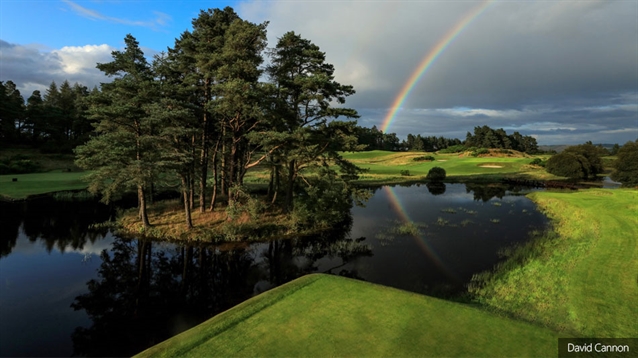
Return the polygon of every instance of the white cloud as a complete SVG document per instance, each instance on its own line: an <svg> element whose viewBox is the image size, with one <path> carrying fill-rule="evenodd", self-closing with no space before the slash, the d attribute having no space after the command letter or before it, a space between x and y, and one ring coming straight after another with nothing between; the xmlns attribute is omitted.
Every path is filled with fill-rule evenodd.
<svg viewBox="0 0 638 358"><path fill-rule="evenodd" d="M11 80L15 82L25 99L29 97L34 90L44 91L53 80L59 85L66 79L72 84L77 82L90 88L104 82L110 82L109 78L96 68L96 64L112 61L111 52L116 49L105 44L99 45L71 46L45 51L43 46L35 45L22 45L10 44L0 39L0 81L6 81Z"/></svg>
<svg viewBox="0 0 638 358"><path fill-rule="evenodd" d="M157 17L154 19L145 21L124 19L115 17L107 16L95 10L89 9L69 0L61 0L65 3L77 14L83 17L93 20L99 20L112 22L126 25L135 26L147 27L155 30L168 24L172 19L170 15L157 11L153 11L153 14Z"/></svg>
<svg viewBox="0 0 638 358"><path fill-rule="evenodd" d="M104 44L100 45L70 46L66 46L58 50L51 51L60 57L63 71L66 74L73 74L82 73L94 69L97 63L103 63L108 62L112 59L111 54L115 49L108 45Z"/></svg>

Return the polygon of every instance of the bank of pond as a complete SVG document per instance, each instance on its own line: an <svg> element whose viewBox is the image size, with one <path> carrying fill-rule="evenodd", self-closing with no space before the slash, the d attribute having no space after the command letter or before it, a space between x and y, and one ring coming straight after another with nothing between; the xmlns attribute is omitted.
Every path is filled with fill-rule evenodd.
<svg viewBox="0 0 638 358"><path fill-rule="evenodd" d="M377 187L365 207L354 207L341 224L317 234L262 242L215 244L200 242L166 242L115 235L107 226L95 225L115 217L119 208L87 200L76 200L72 197L49 197L16 203L0 203L2 222L0 246L0 275L1 289L0 356L90 355L107 356L133 355L188 329L246 300L308 274L317 273L337 275L445 299L432 301L463 306L470 304L500 312L513 312L506 299L499 308L491 291L496 279L505 285L499 292L523 289L516 294L523 296L525 288L511 286L518 277L498 276L481 277L470 294L468 287L479 274L490 270L508 256L517 259L510 248L528 243L533 236L547 232L549 221L524 194L531 190L499 184L444 184L439 188L423 185ZM545 337L551 332L574 333L574 326L544 321L545 316L556 312L549 309L534 324L512 325ZM352 324L361 325L358 318L372 324L393 312L377 316L362 311ZM509 323L502 325L498 314L490 313L497 331L506 331ZM353 327L342 339L359 335ZM524 267L528 262L518 260L511 268ZM514 311L524 320L534 322L534 318ZM325 280L338 289L341 281ZM309 306L294 308L299 311L313 311ZM480 320L483 311L468 315ZM526 350L521 353L535 355L536 350ZM634 197L636 191L622 190ZM450 315L457 309L448 305ZM635 231L635 221L627 229ZM605 194L593 198L609 199ZM314 300L322 300L318 291Z"/></svg>

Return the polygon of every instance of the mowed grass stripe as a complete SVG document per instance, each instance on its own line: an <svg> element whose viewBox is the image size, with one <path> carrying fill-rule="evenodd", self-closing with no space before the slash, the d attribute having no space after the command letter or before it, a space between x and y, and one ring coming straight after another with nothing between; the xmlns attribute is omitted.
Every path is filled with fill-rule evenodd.
<svg viewBox="0 0 638 358"><path fill-rule="evenodd" d="M276 301L257 310L250 309L251 316L239 314L247 308L242 304L211 319L196 327L142 352L140 356L377 356L542 356L555 355L557 344L556 333L548 329L503 317L469 306L368 283L329 275L308 275L245 302L248 307L261 307L260 300Z"/></svg>

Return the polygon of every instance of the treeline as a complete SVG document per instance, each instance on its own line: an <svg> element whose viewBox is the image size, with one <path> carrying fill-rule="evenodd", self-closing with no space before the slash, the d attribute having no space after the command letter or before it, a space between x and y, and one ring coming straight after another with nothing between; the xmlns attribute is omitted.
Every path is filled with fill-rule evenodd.
<svg viewBox="0 0 638 358"><path fill-rule="evenodd" d="M501 128L495 130L485 125L483 126L474 128L474 134L468 132L464 144L467 147L507 149L515 150L531 154L538 153L538 145L536 139L530 136L524 136L516 131L513 134L509 135Z"/></svg>
<svg viewBox="0 0 638 358"><path fill-rule="evenodd" d="M355 93L353 87L334 82L334 66L325 62L325 55L317 46L293 32L284 33L274 48L265 53L267 23L255 24L240 18L231 7L202 11L192 22L193 30L182 33L173 46L148 63L135 38L130 34L124 39L126 47L123 51L113 51L113 62L97 64L97 68L114 79L87 97L87 114L95 123L95 135L87 143L76 148L76 164L91 171L89 190L103 194L106 201L127 190L137 190L140 216L144 226L148 228L147 199L154 188L178 182L184 202L184 217L188 228L192 227L191 210L196 207L202 212L214 209L220 195L227 201L227 211L231 217L245 209L253 214L267 207L293 214L299 223L320 221L324 218L335 219L344 212L343 206L351 205L351 192L356 190L348 184L361 170L339 156L339 151L360 149L355 134L355 122L338 122L337 117L358 118L356 110L333 105L344 104L347 97ZM247 170L258 166L269 174L268 200L266 204L254 200L243 186ZM265 54L269 56L269 66L261 67ZM265 75L269 82L259 81Z"/></svg>
<svg viewBox="0 0 638 358"><path fill-rule="evenodd" d="M359 143L366 150L408 151L428 151L430 152L440 150L451 146L463 144L461 140L454 138L452 139L448 138L431 136L423 137L419 134L415 135L411 134L407 134L407 140L400 140L395 133L384 133L375 126L371 128L356 126L356 135Z"/></svg>
<svg viewBox="0 0 638 358"><path fill-rule="evenodd" d="M26 101L12 81L7 81L6 83L0 82L0 139L4 145L25 144L39 148L44 152L70 152L78 145L86 142L93 130L91 122L86 116L86 99L91 93L86 86L76 83L72 85L66 80L59 87L53 81L43 96L40 90L35 90ZM95 87L93 92L98 91Z"/></svg>
<svg viewBox="0 0 638 358"><path fill-rule="evenodd" d="M431 152L443 150L448 148L453 152L458 152L473 148L510 149L533 154L538 152L538 145L536 139L530 136L523 136L518 132L508 135L502 128L498 129L493 129L486 125L474 127L474 134L467 133L465 141L455 138L449 138L408 134L406 140L400 140L395 133L384 133L375 126L369 128L356 126L356 135L359 143L366 150L411 151L420 151Z"/></svg>

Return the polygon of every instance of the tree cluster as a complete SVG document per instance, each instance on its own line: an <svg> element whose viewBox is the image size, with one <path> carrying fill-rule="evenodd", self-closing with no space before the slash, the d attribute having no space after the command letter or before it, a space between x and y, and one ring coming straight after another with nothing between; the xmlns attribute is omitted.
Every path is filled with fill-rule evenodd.
<svg viewBox="0 0 638 358"><path fill-rule="evenodd" d="M491 148L502 149L510 149L532 154L538 152L538 147L536 139L530 136L524 136L517 132L509 135L501 128L495 130L485 125L480 127L475 127L473 136L470 132L467 133L465 143L465 147Z"/></svg>
<svg viewBox="0 0 638 358"><path fill-rule="evenodd" d="M629 141L617 150L617 159L614 163L614 170L611 175L611 178L616 181L620 182L624 185L629 186L634 186L638 185L638 140L634 141Z"/></svg>
<svg viewBox="0 0 638 358"><path fill-rule="evenodd" d="M400 140L395 133L384 133L375 126L371 128L356 126L356 135L358 139L358 144L363 145L365 150L409 151L419 151L434 152L452 146L462 144L461 140L455 138L451 139L442 137L430 136L423 137L419 134L415 135L411 134L407 134L407 140Z"/></svg>
<svg viewBox="0 0 638 358"><path fill-rule="evenodd" d="M551 157L546 164L546 169L549 173L560 176L577 179L594 178L598 174L603 172L603 165L600 156L601 152L599 147L593 145L590 141L587 143L566 148L564 151Z"/></svg>
<svg viewBox="0 0 638 358"><path fill-rule="evenodd" d="M12 80L5 83L0 82L0 97L2 97L2 104L0 108L0 137L5 144L27 144L38 147L47 152L70 152L73 148L87 140L93 129L91 123L85 116L86 105L85 101L91 92L86 87L77 83L71 85L68 81L64 81L60 87L53 81L43 96L40 90L35 90L27 100L26 105L23 97Z"/></svg>
<svg viewBox="0 0 638 358"><path fill-rule="evenodd" d="M266 44L266 23L256 24L241 19L232 8L203 10L192 22L193 31L185 31L167 51L148 63L135 38L127 34L124 51L113 51L113 62L98 64L97 68L115 80L101 85L102 90L88 97L88 114L96 122L95 137L76 149L77 165L92 170L90 190L103 193L106 201L126 189L138 190L139 216L145 227L150 225L146 209L146 199L155 186L178 182L184 202L185 222L192 228L191 211L197 202L200 211L213 210L219 196L226 198L229 210L235 210L245 204L244 178L248 170L258 166L270 173L268 192L270 204L286 212L292 212L297 202L325 187L338 193L350 191L349 181L355 178L360 169L341 158L338 151L358 149L354 122L337 121L337 117L358 118L355 110L343 107L346 97L355 93L353 87L334 82L334 66L325 63L325 54L315 45L293 32L285 33L269 52L270 64L262 69ZM261 77L267 77L269 82L260 82Z"/></svg>

